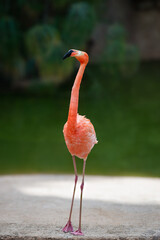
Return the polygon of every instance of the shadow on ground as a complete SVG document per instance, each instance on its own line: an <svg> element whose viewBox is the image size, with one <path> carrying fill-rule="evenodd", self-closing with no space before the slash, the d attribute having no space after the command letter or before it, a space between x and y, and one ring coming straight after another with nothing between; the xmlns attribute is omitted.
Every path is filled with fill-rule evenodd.
<svg viewBox="0 0 160 240"><path fill-rule="evenodd" d="M160 193L155 189L160 187L160 179L116 177L87 177L84 194L82 227L85 235L82 239L95 239L128 238L137 239L144 238L146 239L151 238L160 237ZM61 230L67 221L70 207L74 177L69 175L24 175L20 176L4 176L0 178L0 236L6 239L10 237L16 238L35 237L38 239L48 238L55 239L61 239L76 238L69 234L64 234ZM77 191L74 208L72 221L75 231L78 225L79 201L79 185Z"/></svg>

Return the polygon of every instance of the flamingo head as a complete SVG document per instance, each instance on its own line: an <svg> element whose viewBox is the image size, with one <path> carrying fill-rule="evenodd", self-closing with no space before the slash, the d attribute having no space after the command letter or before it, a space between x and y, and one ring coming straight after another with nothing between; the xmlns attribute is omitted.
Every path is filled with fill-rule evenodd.
<svg viewBox="0 0 160 240"><path fill-rule="evenodd" d="M63 56L63 60L69 57L74 57L82 64L87 64L89 60L88 54L86 52L78 50L72 49L71 49Z"/></svg>

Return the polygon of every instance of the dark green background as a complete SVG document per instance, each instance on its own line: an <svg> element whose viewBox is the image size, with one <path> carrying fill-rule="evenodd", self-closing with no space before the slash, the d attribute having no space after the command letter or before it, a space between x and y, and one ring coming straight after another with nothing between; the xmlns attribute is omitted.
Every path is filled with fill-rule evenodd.
<svg viewBox="0 0 160 240"><path fill-rule="evenodd" d="M100 86L96 86L88 92L87 85L89 76L87 70L82 83L80 98L79 113L91 119L97 134L98 141L88 158L86 171L88 174L121 175L160 176L160 81L160 70L156 64L143 64L136 76L129 81L123 80L120 81L114 80L101 79L98 67L88 67L92 71L99 82ZM73 173L72 159L65 145L62 131L64 123L67 119L70 90L63 90L55 97L39 97L5 96L1 97L0 104L1 110L0 125L1 129L0 134L0 173L55 173ZM77 161L80 170L81 172L82 160Z"/></svg>

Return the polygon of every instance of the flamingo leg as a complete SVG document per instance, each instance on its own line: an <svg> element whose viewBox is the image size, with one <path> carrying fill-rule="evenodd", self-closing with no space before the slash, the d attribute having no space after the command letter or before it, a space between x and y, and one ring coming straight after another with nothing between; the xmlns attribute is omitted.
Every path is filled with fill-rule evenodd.
<svg viewBox="0 0 160 240"><path fill-rule="evenodd" d="M81 189L80 204L79 220L79 226L77 231L72 232L73 235L83 235L83 233L81 231L81 223L82 209L82 199L84 184L84 180L85 170L86 160L84 160L83 167L83 171L82 182L80 187Z"/></svg>
<svg viewBox="0 0 160 240"><path fill-rule="evenodd" d="M63 232L67 233L68 232L73 232L73 228L71 223L71 219L73 206L75 193L77 181L78 179L78 177L76 165L75 156L72 156L73 160L74 169L75 173L75 182L74 187L72 200L71 205L70 211L69 218L67 223L63 229Z"/></svg>

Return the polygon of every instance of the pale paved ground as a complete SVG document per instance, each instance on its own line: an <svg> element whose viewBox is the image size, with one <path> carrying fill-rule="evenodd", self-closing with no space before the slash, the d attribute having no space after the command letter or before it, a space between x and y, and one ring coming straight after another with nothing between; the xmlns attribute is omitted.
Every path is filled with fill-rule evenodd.
<svg viewBox="0 0 160 240"><path fill-rule="evenodd" d="M68 175L22 175L18 176L4 176L0 177L0 239L77 239L139 239L152 239L156 240L160 239L160 179L124 177L103 177L87 176L84 191L83 216L83 226L84 237L74 237L69 234L64 234L61 230L66 223L69 211L74 180L74 176ZM78 185L76 194L75 205L73 213L73 225L76 231L78 224L79 198L80 190Z"/></svg>

